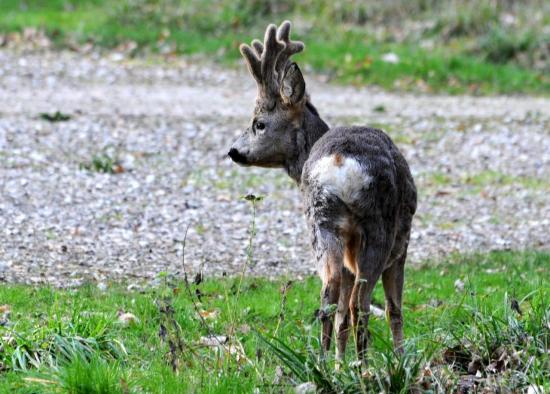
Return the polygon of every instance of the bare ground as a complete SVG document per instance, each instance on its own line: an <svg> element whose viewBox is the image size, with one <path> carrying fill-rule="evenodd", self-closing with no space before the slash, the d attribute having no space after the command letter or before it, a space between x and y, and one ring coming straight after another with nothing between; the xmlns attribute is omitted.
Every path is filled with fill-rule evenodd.
<svg viewBox="0 0 550 394"><path fill-rule="evenodd" d="M249 120L256 88L248 75L182 59L167 64L65 52L19 52L0 50L0 280L15 282L45 282L63 286L76 285L85 280L127 279L131 282L154 278L162 271L181 272L182 240L189 225L185 258L190 270L202 269L213 274L240 272L245 258L251 219L251 205L239 197L249 193L266 196L258 207L254 259L250 272L256 275L305 275L315 271L297 189L281 170L236 168L226 157L228 146ZM412 264L458 252L464 253L499 249L550 248L550 99L526 97L457 97L388 93L376 89L333 86L311 77L307 84L314 103L330 124L366 124L384 128L402 149L411 166L419 191L419 210L415 220L410 253ZM123 173L103 174L81 168L104 150L120 161ZM58 111L72 115L67 122L46 122L38 114Z"/></svg>

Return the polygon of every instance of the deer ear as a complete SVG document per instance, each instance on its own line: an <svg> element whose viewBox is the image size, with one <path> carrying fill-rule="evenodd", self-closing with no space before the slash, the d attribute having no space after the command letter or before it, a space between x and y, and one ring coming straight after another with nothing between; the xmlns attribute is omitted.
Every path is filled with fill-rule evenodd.
<svg viewBox="0 0 550 394"><path fill-rule="evenodd" d="M305 94L305 82L302 74L297 64L295 63L288 63L290 64L286 67L280 88L280 94L285 104L295 105L301 101Z"/></svg>

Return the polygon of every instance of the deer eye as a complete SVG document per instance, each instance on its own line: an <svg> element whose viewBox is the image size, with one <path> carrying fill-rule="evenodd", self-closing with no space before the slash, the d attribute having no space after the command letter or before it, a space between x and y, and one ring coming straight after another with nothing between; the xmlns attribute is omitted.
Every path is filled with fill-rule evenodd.
<svg viewBox="0 0 550 394"><path fill-rule="evenodd" d="M255 130L261 131L265 129L265 123L264 123L260 121L256 121L254 125Z"/></svg>

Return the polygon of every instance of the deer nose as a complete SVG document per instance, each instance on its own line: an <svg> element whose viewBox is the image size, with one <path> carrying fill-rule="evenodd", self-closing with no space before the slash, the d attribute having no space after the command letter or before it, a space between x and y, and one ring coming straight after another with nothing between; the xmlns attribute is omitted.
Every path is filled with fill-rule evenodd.
<svg viewBox="0 0 550 394"><path fill-rule="evenodd" d="M246 157L241 154L236 148L231 148L228 153L228 155L234 162L244 164L247 162Z"/></svg>

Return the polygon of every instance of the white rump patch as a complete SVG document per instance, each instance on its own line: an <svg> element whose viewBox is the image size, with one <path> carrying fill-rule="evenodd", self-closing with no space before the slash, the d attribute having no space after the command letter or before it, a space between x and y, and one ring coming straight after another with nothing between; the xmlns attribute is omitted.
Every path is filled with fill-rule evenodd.
<svg viewBox="0 0 550 394"><path fill-rule="evenodd" d="M324 157L316 162L311 172L311 177L316 179L322 185L326 188L328 192L333 193L346 203L352 203L360 198L360 190L367 187L372 182L372 178L359 163L357 160L337 154Z"/></svg>

